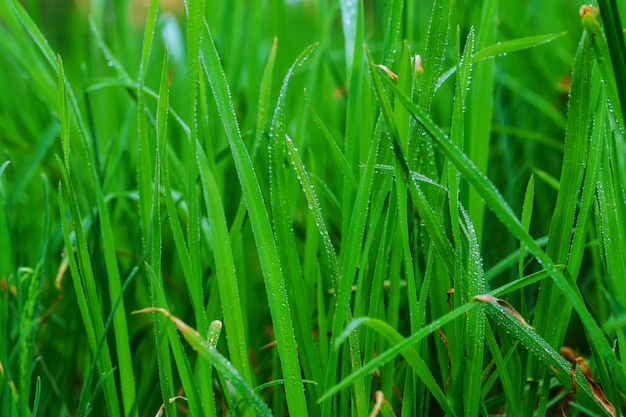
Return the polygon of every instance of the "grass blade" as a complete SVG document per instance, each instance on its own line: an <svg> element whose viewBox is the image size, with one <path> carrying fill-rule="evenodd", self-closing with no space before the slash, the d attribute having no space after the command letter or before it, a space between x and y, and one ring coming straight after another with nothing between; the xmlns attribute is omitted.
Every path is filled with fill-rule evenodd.
<svg viewBox="0 0 626 417"><path fill-rule="evenodd" d="M232 102L229 98L229 87L208 27L205 23L204 57L206 65L206 75L214 95L230 145L256 241L268 296L270 300L269 304L276 335L280 357L283 368L288 405L291 414L305 416L307 412L306 402L304 396L302 379L296 347L292 320L290 314L290 305L288 300L283 276L278 261L278 253L264 202L248 151L241 137Z"/></svg>

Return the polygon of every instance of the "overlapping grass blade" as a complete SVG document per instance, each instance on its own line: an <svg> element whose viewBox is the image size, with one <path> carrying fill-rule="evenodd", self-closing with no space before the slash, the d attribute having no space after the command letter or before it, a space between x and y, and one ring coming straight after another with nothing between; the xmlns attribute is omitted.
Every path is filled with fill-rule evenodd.
<svg viewBox="0 0 626 417"><path fill-rule="evenodd" d="M210 341L204 338L194 329L178 318L172 315L168 310L161 308L148 308L142 310L136 311L132 314L153 312L151 313L161 313L172 322L191 346L206 360L231 382L235 388L248 402L258 416L269 417L273 415L268 407L226 358L223 357L213 346L214 340Z"/></svg>
<svg viewBox="0 0 626 417"><path fill-rule="evenodd" d="M266 286L267 294L270 300L269 305L275 330L280 358L283 368L288 406L291 413L304 416L308 413L304 396L302 379L290 310L290 306L280 265L277 261L279 256L265 205L249 154L241 136L232 101L230 99L229 87L208 27L205 22L205 40L203 49L208 81L215 97L222 123L229 142L255 237Z"/></svg>
<svg viewBox="0 0 626 417"><path fill-rule="evenodd" d="M64 160L63 171L65 187L68 193L71 213L71 221L66 220L64 197L60 189L60 206L66 249L68 253L70 268L74 286L91 350L95 352L97 348L97 340L103 336L104 328L102 320L103 314L96 288L85 232L82 225L82 220L73 184L70 175L70 153L63 156ZM66 86L67 82L64 77L62 61L59 56L58 64L59 68L59 103L62 103L59 109L63 146L69 153L69 134L70 113L68 109ZM105 381L104 392L108 412L113 416L120 416L119 403L114 379L110 378ZM99 362L99 369L101 373L108 373L112 371L113 367L107 342L103 346L101 356L93 359ZM74 257L74 244L70 238L70 230L74 232L77 257Z"/></svg>
<svg viewBox="0 0 626 417"><path fill-rule="evenodd" d="M591 52L588 37L584 35L579 44L575 66L572 75L572 83L568 108L568 115L564 153L564 160L554 216L551 223L546 254L559 264L566 264L568 261L572 231L584 172L580 167L586 164L588 145L588 137L591 101L591 90L589 86L591 79ZM534 323L539 333L555 348L559 346L565 333L570 312L569 303L561 298L559 289L555 282L547 282L540 288ZM577 278L577 271L567 268L572 277Z"/></svg>
<svg viewBox="0 0 626 417"><path fill-rule="evenodd" d="M572 284L554 262L539 246L528 233L494 186L484 175L479 172L468 158L457 147L452 144L440 128L418 107L399 91L390 81L387 85L393 90L396 96L409 110L417 122L421 124L435 140L437 144L444 153L455 165L470 184L478 190L488 206L506 226L511 233L526 244L529 251L549 274L573 308L578 314L598 353L598 359L607 363L610 368L620 369L617 359L600 327L587 308L583 300L579 289ZM614 375L616 380L621 387L626 387L626 376L620 371Z"/></svg>

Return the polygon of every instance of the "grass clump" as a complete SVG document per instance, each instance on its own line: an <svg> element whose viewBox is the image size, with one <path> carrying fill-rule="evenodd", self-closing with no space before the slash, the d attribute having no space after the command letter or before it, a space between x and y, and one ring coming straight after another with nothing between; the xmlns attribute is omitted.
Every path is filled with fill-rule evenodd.
<svg viewBox="0 0 626 417"><path fill-rule="evenodd" d="M449 416L622 415L626 378L623 355L626 263L626 171L623 7L610 0L571 9L556 4L532 5L451 2L253 1L96 3L69 6L57 17L44 3L9 0L1 3L0 106L0 414L4 416L69 415L141 416L146 415Z"/></svg>

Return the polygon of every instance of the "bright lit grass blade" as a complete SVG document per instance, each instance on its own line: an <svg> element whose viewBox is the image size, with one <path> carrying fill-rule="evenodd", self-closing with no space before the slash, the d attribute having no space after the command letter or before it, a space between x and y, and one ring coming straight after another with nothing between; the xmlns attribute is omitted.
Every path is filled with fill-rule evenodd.
<svg viewBox="0 0 626 417"><path fill-rule="evenodd" d="M204 338L194 329L178 318L170 314L168 310L161 308L149 308L137 311L132 314L153 312L162 314L168 318L176 327L191 346L219 372L227 378L233 385L239 394L245 398L258 416L262 416L271 417L272 413L269 408L232 365L232 364L217 351L213 345L215 341L210 341Z"/></svg>
<svg viewBox="0 0 626 417"><path fill-rule="evenodd" d="M479 172L468 158L457 147L452 144L440 128L419 108L400 92L390 81L389 86L394 92L396 96L409 110L417 122L421 124L435 140L437 144L444 153L457 167L470 184L478 190L488 206L506 226L512 234L525 243L529 251L545 269L578 314L591 340L596 344L598 359L607 361L607 366L618 370L621 368L616 357L598 324L586 307L578 288L573 285L553 261L530 236L496 188L483 174ZM615 377L621 387L626 387L626 377L622 371L616 373Z"/></svg>
<svg viewBox="0 0 626 417"><path fill-rule="evenodd" d="M361 7L361 1L340 0L340 2L342 25L344 37L346 70L347 75L352 73L355 54L358 55L357 51L360 46L359 40L362 40L362 35L358 32L362 31L357 16Z"/></svg>
<svg viewBox="0 0 626 417"><path fill-rule="evenodd" d="M282 267L286 272L285 276L290 278L285 280L288 292L293 297L292 302L297 308L292 309L292 314L295 325L295 332L306 378L317 380L322 380L322 371L317 358L312 335L313 324L311 318L314 309L310 302L311 298L305 293L306 286L302 284L302 272L292 224L292 203L289 193L287 170L284 163L287 151L285 113L285 102L288 86L294 71L304 63L317 45L311 45L301 53L287 71L280 89L271 127L269 155L270 173L270 194L276 245L278 250Z"/></svg>
<svg viewBox="0 0 626 417"><path fill-rule="evenodd" d="M332 275L331 281L336 291L340 279L339 264L337 256L326 223L323 213L312 182L308 173L306 170L292 141L288 136L286 136L287 152L287 157L291 161L296 173L298 179L301 185L320 235L325 249Z"/></svg>
<svg viewBox="0 0 626 417"><path fill-rule="evenodd" d="M533 48L552 41L566 34L566 32L520 38L492 44L483 48L472 56L472 62L479 62L501 56L505 56L511 53ZM435 88L438 89L458 68L454 66L439 77ZM482 97L487 100L491 99L488 97ZM495 25L493 22L491 25Z"/></svg>
<svg viewBox="0 0 626 417"><path fill-rule="evenodd" d="M232 101L230 97L229 87L208 27L205 23L204 57L206 65L206 75L214 95L224 129L229 141L233 158L238 174L258 250L261 266L263 272L280 358L283 368L286 395L290 414L305 416L307 412L301 373L290 311L283 275L278 262L278 253L267 211L249 154L241 136Z"/></svg>
<svg viewBox="0 0 626 417"><path fill-rule="evenodd" d="M533 48L552 41L566 34L566 32L560 32L562 33L557 33L520 38L502 42L499 42L483 48L472 56L472 61L476 62L494 57L508 54L527 49Z"/></svg>

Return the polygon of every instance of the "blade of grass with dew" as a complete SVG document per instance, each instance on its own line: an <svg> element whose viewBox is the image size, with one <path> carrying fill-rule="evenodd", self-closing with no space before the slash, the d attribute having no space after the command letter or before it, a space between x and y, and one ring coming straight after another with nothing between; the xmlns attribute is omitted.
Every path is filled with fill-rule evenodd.
<svg viewBox="0 0 626 417"><path fill-rule="evenodd" d="M321 237L325 252L328 262L331 276L330 277L332 287L335 292L339 290L339 285L342 281L339 261L329 233L323 213L315 189L308 173L305 168L293 143L289 136L286 136L287 154L288 159L290 159L307 200L308 206L312 214L317 231ZM322 395L324 387L320 385L318 397ZM350 320L350 314L348 309L347 319ZM324 355L325 361L327 361L328 355ZM320 324L320 328L325 327Z"/></svg>
<svg viewBox="0 0 626 417"><path fill-rule="evenodd" d="M491 182L478 171L467 157L455 147L437 125L419 108L400 92L395 87L391 82L387 83L397 97L409 110L417 122L423 125L439 146L444 153L455 165L472 186L479 190L487 205L506 226L520 241L524 241L529 251L546 270L576 311L589 335L589 340L595 344L599 360L606 361L608 366L617 370L621 368L601 329L585 305L579 290L567 279L554 262L539 246L525 230L508 205ZM614 376L621 387L626 387L626 375L619 370Z"/></svg>
<svg viewBox="0 0 626 417"><path fill-rule="evenodd" d="M348 317L351 313L349 305L352 292L352 286L356 274L362 247L362 241L364 236L370 198L372 191L374 170L380 144L382 133L378 127L373 133L372 141L367 156L367 160L360 180L350 218L349 233L342 239L346 240L345 247L342 247L342 256L340 260L341 274L341 281L337 283L335 311L340 312L347 312ZM340 332L344 324L344 320L335 320L332 327L331 350L326 374L325 387L332 386L336 381L339 358L341 351L337 345L332 342ZM357 403L357 415L367 415L363 380L358 380L354 386ZM354 370L360 368L360 349L356 338L350 338L350 359Z"/></svg>
<svg viewBox="0 0 626 417"><path fill-rule="evenodd" d="M192 271L192 276L186 277L185 282L188 287L198 330L204 333L208 331L209 324L204 309L204 295L201 267L200 244L200 214L199 201L197 197L198 187L197 182L199 175L199 168L197 163L200 132L198 118L198 81L202 71L202 53L204 42L205 28L204 30L205 0L192 0L185 3L187 19L187 64L188 104L191 111L189 146L187 150L187 175L186 192L188 196L186 200L189 208L189 216L187 226L187 246L190 256ZM202 379L208 381L208 375L204 374ZM209 370L202 366L203 373Z"/></svg>
<svg viewBox="0 0 626 417"><path fill-rule="evenodd" d="M324 401L333 395L349 386L356 380L371 372L375 369L394 359L399 354L432 333L436 332L437 328L449 323L458 318L463 316L469 310L476 307L478 303L472 302L458 307L441 317L426 325L417 332L406 338L402 341L393 345L387 350L383 352L378 352L376 358L366 363L358 370L342 379L339 383L327 389L326 393L317 401ZM335 344L340 344L345 341L355 328L372 320L378 320L367 317L359 317L351 321L348 325L334 341Z"/></svg>
<svg viewBox="0 0 626 417"><path fill-rule="evenodd" d="M418 89L417 99L421 106L428 112L436 89L436 82L442 71L442 65L445 58L445 50L447 46L451 12L451 0L435 0L433 3L424 53L421 57L423 64L423 74L416 78ZM423 137L421 128L417 128L409 139L407 154L410 166L416 167L416 171L431 178L438 178L437 168L434 163L435 159L432 143L428 137Z"/></svg>
<svg viewBox="0 0 626 417"><path fill-rule="evenodd" d="M493 113L494 71L494 62L476 62L474 53L473 58L472 80L475 86L480 86L480 88L473 88L469 91L467 99L467 128L469 140L466 140L467 154L481 172L487 173L490 150L490 143ZM499 3L495 0L489 0L483 5L481 18L476 36L476 49L482 49L496 41L497 16ZM470 189L467 199L467 207L476 231L478 242L482 244L484 213L485 207L480 197L474 189Z"/></svg>
<svg viewBox="0 0 626 417"><path fill-rule="evenodd" d="M416 264L411 243L411 234L415 232L415 221L409 217L409 205L407 197L407 182L396 160L393 167L395 180L396 206L388 211L396 213L396 225L395 236L389 239L395 240L400 239L403 262L404 276L407 287L406 294L409 311L409 321L411 332L417 331L423 323L422 318L425 317L424 305L418 302L417 276L415 268ZM404 41L398 77L398 86L410 96L413 86L415 73L414 65L411 65L408 43ZM403 106L397 104L394 108L394 116L401 145L405 151L408 147L411 128L410 123L410 115ZM395 323L395 329L399 320L397 306L400 302L399 284L393 292L394 286L390 288L389 310L393 316L391 323ZM407 375L407 384L417 384L416 376L412 375L410 379ZM418 352L423 352L424 346L420 345L415 347ZM375 266L382 268L382 258ZM368 311L368 315L373 317L375 312ZM376 295L372 288L372 300ZM389 383L394 382L389 378ZM420 393L425 391L420 388ZM389 389L386 393L392 393ZM397 274L397 279L401 278Z"/></svg>
<svg viewBox="0 0 626 417"><path fill-rule="evenodd" d="M322 371L317 358L311 331L313 327L311 319L313 308L302 284L302 272L292 224L292 204L289 194L287 171L285 167L285 162L287 151L285 113L285 103L288 86L294 71L306 61L317 45L314 44L306 48L296 59L287 71L280 90L272 121L269 142L270 196L276 245L278 250L280 267L287 272L285 276L290 277L285 282L288 293L293 299L293 303L299 307L292 310L292 315L295 326L295 334L302 360L305 377L315 380L322 380Z"/></svg>
<svg viewBox="0 0 626 417"><path fill-rule="evenodd" d="M263 139L263 132L267 124L272 90L272 78L274 74L274 69L276 61L277 47L277 39L275 36L263 73L261 83L259 89L254 140L251 150L251 161L255 161L258 151ZM246 214L246 206L243 197L240 201L236 214L231 226L230 236L231 242L237 242L241 236L241 230Z"/></svg>
<svg viewBox="0 0 626 417"><path fill-rule="evenodd" d="M476 62L495 57L512 53L523 50L532 48L552 41L566 34L564 31L559 33L556 33L520 38L502 42L495 43L488 46L483 46L483 48L472 56L472 61Z"/></svg>
<svg viewBox="0 0 626 417"><path fill-rule="evenodd" d="M402 15L404 4L404 0L392 0L390 7L388 22L385 29L385 37L383 51L383 62L389 64L393 62L397 53L397 48L402 36L401 28L402 24Z"/></svg>
<svg viewBox="0 0 626 417"><path fill-rule="evenodd" d="M582 6L580 12L582 24L585 30L589 35L589 40L592 46L594 53L606 91L610 108L614 111L622 133L625 127L625 123L622 105L619 98L624 97L624 93L620 93L624 86L617 84L615 69L612 64L612 52L609 47L605 33L598 20L597 11L591 6ZM620 81L623 81L623 74L619 74ZM618 64L623 67L624 64L618 60ZM612 44L614 48L618 45ZM613 22L611 21L611 27Z"/></svg>
<svg viewBox="0 0 626 417"><path fill-rule="evenodd" d="M565 32L557 33L520 38L502 42L492 43L487 46L483 44L478 46L483 48L472 56L472 62L477 63L501 56L505 56L512 53L529 49L551 42L556 39L566 35L566 31ZM453 66L442 74L436 82L435 91L452 75L457 71L457 67ZM494 18L493 14L497 10L491 10L491 17ZM496 23L492 21L492 25L496 26ZM481 29L483 24L481 21Z"/></svg>
<svg viewBox="0 0 626 417"><path fill-rule="evenodd" d="M152 157L151 152L152 147L149 140L147 122L145 115L146 106L144 90L145 80L152 48L158 5L158 1L150 1L150 5L146 19L141 58L138 74L136 98L137 97L137 172L137 179L139 199L138 201L141 227L143 232L143 240L144 250L148 252L150 231L152 226L150 221L151 215L150 216L151 203L153 192L151 178L151 174L153 170L151 166ZM167 398L173 397L171 395L164 399L164 403L168 404ZM154 189L154 194L158 195L158 191Z"/></svg>
<svg viewBox="0 0 626 417"><path fill-rule="evenodd" d="M233 385L238 392L246 399L258 416L273 416L268 407L237 371L227 359L223 356L212 346L211 342L205 339L194 329L165 309L161 308L148 308L133 312L133 314L146 313L161 313L172 322L190 345L219 372L223 374Z"/></svg>
<svg viewBox="0 0 626 417"><path fill-rule="evenodd" d="M370 74L372 80L375 88L376 94L387 129L391 135L393 143L393 148L396 159L400 164L403 172L403 175L407 180L412 199L420 214L427 230L434 242L439 252L449 271L454 271L453 259L456 259L454 255L454 250L450 242L441 229L438 223L438 218L414 179L409 168L401 146L398 140L397 130L389 102L385 95L380 78L380 74L375 69L376 66L373 62L368 50L366 50L369 62Z"/></svg>
<svg viewBox="0 0 626 417"><path fill-rule="evenodd" d="M588 135L590 115L591 91L590 85L592 73L591 50L588 37L583 35L579 44L572 75L563 161L559 190L548 237L548 242L545 253L560 264L566 264L568 260L574 222L584 171L580 167L586 164L588 148ZM540 288L534 316L534 324L538 332L555 348L560 346L566 332L571 310L568 300L563 299L560 289L554 281L549 280L543 282ZM528 366L530 374L535 376L535 382L531 383L531 389L536 390L546 371L542 368L538 368L535 360L531 356ZM568 266L567 271L572 278L577 279L577 270L571 270ZM547 396L542 394L540 408L545 407Z"/></svg>
<svg viewBox="0 0 626 417"><path fill-rule="evenodd" d="M461 226L459 213L462 209L459 204L459 195L460 177L457 170L452 164L448 164L448 193L450 213L450 219L455 248L457 254L455 267L454 280L454 287L467 290L461 292L461 300L467 300L485 291L485 281L477 238L472 224L469 219L465 219L466 223L468 244L467 257L467 276L464 272L463 249L461 239ZM464 415L477 415L478 411L480 395L484 345L485 319L483 310L479 308L468 313L465 323L463 349L465 358L461 357L455 359L460 362L460 369L466 369L452 374L463 374L463 384L453 384L453 386L463 387L463 409ZM459 68L457 74L450 140L462 149L465 134L464 111L470 82L471 68L471 55L474 49L474 31L470 29L462 55L458 50L457 54L459 61ZM460 38L457 31L457 48L460 48Z"/></svg>
<svg viewBox="0 0 626 417"><path fill-rule="evenodd" d="M364 88L363 56L361 47L364 39L364 13L362 0L352 1L344 1L340 2L345 41L346 72L348 91L345 120L344 145L344 154L357 180L359 176L359 163L370 138L374 116L365 112L368 108L370 101L368 93L370 89ZM345 177L342 198L342 236L348 236L350 232L350 210L355 200L355 191L350 188L349 177ZM328 417L329 410L325 409L322 413L322 417ZM355 44L360 46L355 48Z"/></svg>
<svg viewBox="0 0 626 417"><path fill-rule="evenodd" d="M208 332L210 323L206 315L201 261L200 238L200 199L196 197L199 191L198 180L199 176L200 138L202 134L208 134L208 132L201 132L199 120L199 88L204 84L200 80L203 70L202 55L205 41L205 0L193 0L185 3L186 14L187 44L187 55L188 107L191 111L189 146L186 157L188 171L186 187L189 215L187 225L187 247L192 269L192 275L186 277L185 281L192 303L197 329L204 334ZM213 394L212 389L211 368L202 361L199 365L201 397L206 398ZM241 328L233 329L237 345L245 342L244 333ZM242 364L243 370L248 369ZM245 377L250 377L249 372Z"/></svg>
<svg viewBox="0 0 626 417"><path fill-rule="evenodd" d="M344 37L345 60L346 66L346 74L348 74L348 81L350 84L350 78L355 67L354 63L358 56L358 50L360 47L360 41L362 41L362 20L358 17L361 13L362 7L361 1L341 0L339 3L341 11L341 18ZM357 60L357 66L359 65Z"/></svg>
<svg viewBox="0 0 626 417"><path fill-rule="evenodd" d="M606 40L616 82L619 87L617 93L621 105L622 111L621 117L622 121L626 121L626 85L626 44L623 32L623 22L620 18L619 12L620 8L615 0L598 0L599 7L602 12L603 27ZM625 124L622 123L622 129Z"/></svg>
<svg viewBox="0 0 626 417"><path fill-rule="evenodd" d="M522 317L505 302L489 295L484 295L476 298L481 302L485 304L487 313L493 321L505 329L516 339L551 372L564 388L571 392L572 388L571 364L567 361L538 334L526 323ZM597 394L593 392L588 381L578 368L574 376L577 388L574 396L587 408L593 410L600 415L612 415L598 399Z"/></svg>
<svg viewBox="0 0 626 417"><path fill-rule="evenodd" d="M556 262L566 263L577 201L581 186L584 172L580 167L586 164L588 145L588 134L590 115L591 89L589 87L591 80L591 52L587 36L583 36L579 44L575 65L572 76L564 152L564 160L561 172L561 176L555 211L551 224L548 243L546 251ZM561 325L554 336L546 336L545 332L554 325L554 317L550 310L556 296L553 292L552 283L540 291L540 300L544 292L548 299L544 304L539 300L535 323L539 332L545 336L547 340L558 345L561 339L559 332L565 332ZM559 312L563 306L558 307Z"/></svg>
<svg viewBox="0 0 626 417"><path fill-rule="evenodd" d="M307 409L298 357L290 312L290 306L285 288L284 277L277 261L278 253L267 211L248 151L242 139L226 79L209 29L205 22L204 58L206 66L206 75L214 95L224 129L228 138L235 165L239 178L253 231L255 237L269 301L270 310L275 330L280 358L283 368L288 406L291 414L307 416Z"/></svg>
<svg viewBox="0 0 626 417"><path fill-rule="evenodd" d="M211 227L210 232L214 243L213 247L218 285L224 318L224 322L228 336L228 348L230 356L230 360L246 381L251 384L253 380L247 355L248 351L248 345L246 338L245 322L242 310L237 281L237 276L224 209L224 205L221 198L214 174L209 167L209 163L203 150L199 147L198 151L199 155L198 160L200 176L202 182L204 199Z"/></svg>
<svg viewBox="0 0 626 417"><path fill-rule="evenodd" d="M168 118L167 110L169 106L168 69L169 64L168 53L164 53L157 103L156 126L156 138L154 176L154 183L149 175L141 170L152 171L150 159L151 155L147 129L146 110L142 85L147 67L153 32L147 30L151 23L147 23L144 41L144 51L140 68L139 89L137 94L138 112L138 161L137 168L140 214L143 208L149 210L147 219L141 219L143 226L144 249L148 263L155 276L150 281L150 288L153 307L167 307L159 301L158 294L164 291L161 273L162 269L161 190L161 182L163 182L165 193L170 192L169 185L169 173L167 167L167 156L165 156ZM167 342L168 334L163 332L160 317L156 314L155 319L154 333L159 381L164 407L167 413L174 413L173 404L168 400L175 395L174 378L171 362L171 356ZM188 389L187 395L189 407L193 410L197 410L199 405L196 401L196 396ZM150 5L155 9L150 11L148 18L153 24L156 17L156 6Z"/></svg>

